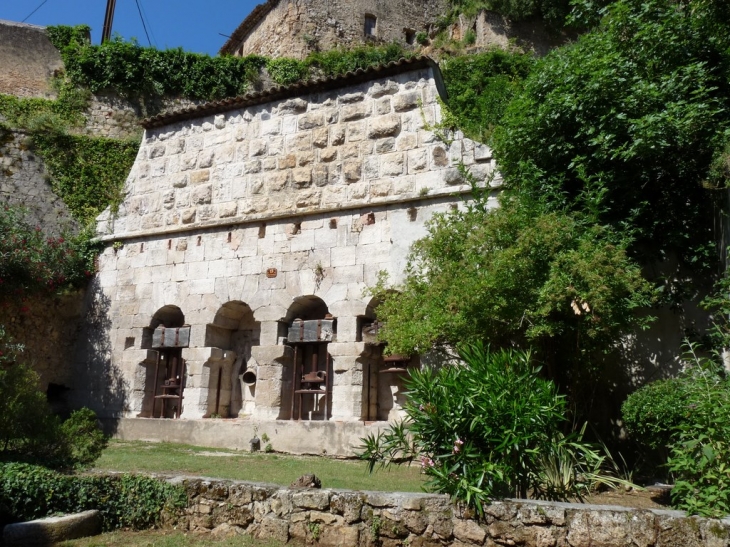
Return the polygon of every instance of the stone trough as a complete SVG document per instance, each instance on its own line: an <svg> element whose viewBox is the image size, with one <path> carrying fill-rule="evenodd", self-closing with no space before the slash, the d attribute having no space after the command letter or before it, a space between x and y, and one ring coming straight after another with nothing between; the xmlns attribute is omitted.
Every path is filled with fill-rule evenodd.
<svg viewBox="0 0 730 547"><path fill-rule="evenodd" d="M95 509L79 513L55 517L51 517L25 522L6 525L3 531L3 539L5 547L24 547L53 545L59 542L101 534L102 520L100 512Z"/></svg>

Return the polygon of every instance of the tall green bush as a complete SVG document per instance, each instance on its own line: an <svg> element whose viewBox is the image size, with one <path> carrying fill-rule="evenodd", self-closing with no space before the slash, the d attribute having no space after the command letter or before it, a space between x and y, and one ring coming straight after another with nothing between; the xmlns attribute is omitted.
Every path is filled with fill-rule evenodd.
<svg viewBox="0 0 730 547"><path fill-rule="evenodd" d="M568 415L565 398L559 394L553 383L540 377L529 352L503 349L498 352L477 344L459 347L459 360L447 362L437 369L428 367L412 371L407 382L406 423L393 425L383 433L363 439L362 458L368 460L371 471L376 465L418 459L430 480L427 487L466 502L480 510L489 499L511 496L527 497L528 492L537 497L561 499L584 495L597 480L609 480L600 473L604 458L577 435L563 435ZM565 465L567 472L560 477L549 469L556 460Z"/></svg>
<svg viewBox="0 0 730 547"><path fill-rule="evenodd" d="M73 412L65 422L53 414L45 396L38 388L39 377L30 367L22 363L23 346L14 342L0 323L0 461L21 461L41 464L48 467L69 469L87 467L99 458L108 441L100 429L95 415L90 409L83 409Z"/></svg>

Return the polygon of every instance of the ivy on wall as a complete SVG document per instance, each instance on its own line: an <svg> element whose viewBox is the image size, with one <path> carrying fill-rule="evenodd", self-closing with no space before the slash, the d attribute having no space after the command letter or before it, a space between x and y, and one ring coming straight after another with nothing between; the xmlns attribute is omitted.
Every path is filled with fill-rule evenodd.
<svg viewBox="0 0 730 547"><path fill-rule="evenodd" d="M112 211L116 211L122 199L122 185L135 159L139 145L138 140L123 140L79 135L38 133L33 136L33 146L44 160L51 174L51 182L54 192L61 197L74 216L84 224L91 223L107 206L111 206Z"/></svg>

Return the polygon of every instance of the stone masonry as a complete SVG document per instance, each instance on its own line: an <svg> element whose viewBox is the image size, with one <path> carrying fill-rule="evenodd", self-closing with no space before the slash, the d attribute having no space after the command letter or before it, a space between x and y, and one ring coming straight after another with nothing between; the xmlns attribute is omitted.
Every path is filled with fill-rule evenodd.
<svg viewBox="0 0 730 547"><path fill-rule="evenodd" d="M257 538L313 545L339 547L373 546L392 547L404 545L426 547L456 546L599 547L727 547L730 535L730 523L726 520L687 517L682 511L656 510L637 510L632 508L523 500L504 500L487 506L482 517L451 503L445 495L409 493L365 492L339 490L288 489L273 485L192 478L179 478L172 481L183 485L188 493L188 508L177 515L164 515L165 526L199 531L212 530L214 535L248 534Z"/></svg>
<svg viewBox="0 0 730 547"><path fill-rule="evenodd" d="M402 277L409 245L425 234L425 222L435 213L458 207L469 188L456 167L460 161L480 180L497 186L490 176L495 167L490 150L457 134L447 146L430 129L440 119L438 67L425 57L342 77L200 106L148 120L142 145L125 187L125 200L116 216L106 213L98 218L99 235L108 245L99 262L97 302L103 302L109 351L98 353L78 376L87 382L85 404L94 405L93 393L103 390L103 375L93 374L94 367L119 370L125 387L118 407L96 408L103 416L150 417L152 412L156 352L149 346L153 328L191 325L190 347L181 351L187 367L182 418L195 419L212 415L252 417L257 420L290 419L295 351L284 340L293 319L324 319L328 313L336 318L336 334L327 347L331 391L328 412L318 400L303 410L305 419L339 422L394 419L403 400L401 375L377 374L382 365L382 348L362 340L362 325L375 319L374 305L364 291L383 270L397 283ZM243 384L241 373L255 371L255 384Z"/></svg>
<svg viewBox="0 0 730 547"><path fill-rule="evenodd" d="M252 53L269 56L303 58L313 51L324 51L338 47L350 47L368 42L397 42L413 44L417 32L428 31L432 23L448 9L445 0L269 0L255 7L220 50L221 54L247 55ZM366 35L366 17L375 24L371 34Z"/></svg>

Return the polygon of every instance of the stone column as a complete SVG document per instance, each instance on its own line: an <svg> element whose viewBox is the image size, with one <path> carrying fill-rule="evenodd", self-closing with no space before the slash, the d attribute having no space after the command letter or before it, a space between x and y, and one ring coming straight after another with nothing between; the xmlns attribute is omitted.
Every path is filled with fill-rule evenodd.
<svg viewBox="0 0 730 547"><path fill-rule="evenodd" d="M223 369L220 404L221 408L220 414L226 417L230 399L231 388L230 381L230 368L235 358L234 352L214 347L203 347L199 348L188 348L182 351L186 366L186 381L183 393L183 411L180 417L186 419L200 419L215 411L215 400L217 384L217 370Z"/></svg>
<svg viewBox="0 0 730 547"><path fill-rule="evenodd" d="M257 380L256 384L254 418L262 420L290 419L291 393L291 381L293 361L293 348L285 345L274 345L272 346L253 346L252 351L252 358L257 364Z"/></svg>
<svg viewBox="0 0 730 547"><path fill-rule="evenodd" d="M123 362L123 366L127 365L131 366L133 371L132 384L132 388L129 394L127 409L125 413L126 417L151 417L154 392L154 379L155 367L157 360L158 352L154 350L132 350L128 349L122 353Z"/></svg>
<svg viewBox="0 0 730 547"><path fill-rule="evenodd" d="M358 421L362 419L363 405L363 366L370 358L369 354L370 348L363 342L344 342L342 343L330 343L327 347L332 360L333 377L332 384L331 421Z"/></svg>

